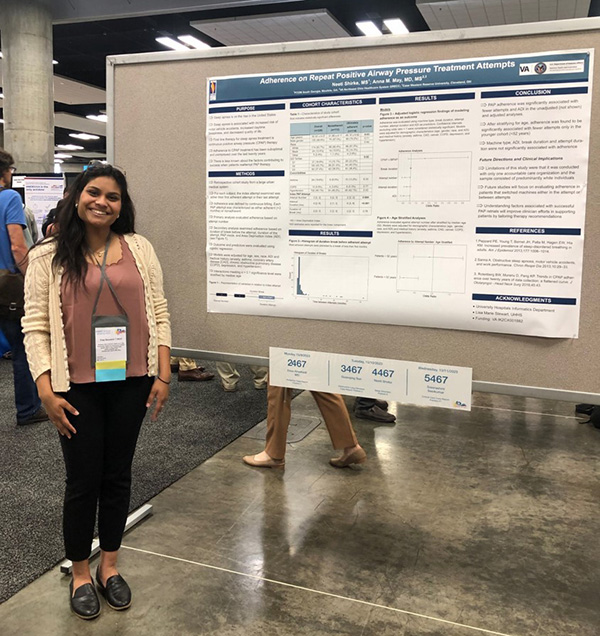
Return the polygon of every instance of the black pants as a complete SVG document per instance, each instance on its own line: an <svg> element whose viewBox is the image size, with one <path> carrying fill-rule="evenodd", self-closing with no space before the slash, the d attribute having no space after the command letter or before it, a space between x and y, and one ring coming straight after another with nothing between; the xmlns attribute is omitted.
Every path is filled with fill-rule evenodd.
<svg viewBox="0 0 600 636"><path fill-rule="evenodd" d="M128 513L131 485L131 466L142 421L146 412L146 404L153 380L148 376L129 378L119 382L72 384L70 390L62 396L79 411L78 417L67 413L68 418L78 432L69 439L60 435L66 470L66 484L63 519L63 528L66 557L72 561L81 561L89 558L93 536L97 505L100 548L106 551L114 551L119 549Z"/></svg>

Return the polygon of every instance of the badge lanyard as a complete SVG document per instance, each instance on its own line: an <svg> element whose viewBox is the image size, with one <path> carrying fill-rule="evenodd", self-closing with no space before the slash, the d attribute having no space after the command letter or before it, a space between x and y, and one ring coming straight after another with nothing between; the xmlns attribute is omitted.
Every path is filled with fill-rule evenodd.
<svg viewBox="0 0 600 636"><path fill-rule="evenodd" d="M106 273L106 264L110 238L109 234L104 253L103 261L101 267L93 253L92 257L100 268L100 285L92 311L91 330L92 334L91 353L92 365L95 369L95 382L117 381L125 380L128 357L128 330L129 324L128 317ZM108 316L96 315L96 311L103 286L105 280L122 314Z"/></svg>

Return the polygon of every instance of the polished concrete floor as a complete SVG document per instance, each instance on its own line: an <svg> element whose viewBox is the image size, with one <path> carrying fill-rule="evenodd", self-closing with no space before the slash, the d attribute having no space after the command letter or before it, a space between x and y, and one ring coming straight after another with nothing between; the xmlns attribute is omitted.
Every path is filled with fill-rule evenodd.
<svg viewBox="0 0 600 636"><path fill-rule="evenodd" d="M104 606L101 617L89 623L76 618L68 610L68 581L55 568L0 606L0 635L103 635L239 635L464 636L482 634L546 636L595 636L600 633L600 431L577 421L571 404L477 394L471 413L398 406L395 426L356 420L357 434L370 459L357 469L334 469L326 463L332 454L323 425L289 448L284 472L243 466L240 456L261 450L261 442L243 436L152 500L154 514L125 536L120 565L134 592L134 603L128 612L117 613ZM318 415L309 394L303 394L294 401L294 413Z"/></svg>

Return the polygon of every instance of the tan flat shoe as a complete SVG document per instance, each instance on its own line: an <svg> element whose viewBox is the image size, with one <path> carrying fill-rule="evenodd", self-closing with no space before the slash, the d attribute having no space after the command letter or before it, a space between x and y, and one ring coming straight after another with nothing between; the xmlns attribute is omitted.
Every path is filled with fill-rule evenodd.
<svg viewBox="0 0 600 636"><path fill-rule="evenodd" d="M334 458L330 459L329 463L333 466L339 468L347 467L353 464L357 464L364 463L367 458L366 452L361 448L356 450L351 453L345 458Z"/></svg>
<svg viewBox="0 0 600 636"><path fill-rule="evenodd" d="M242 458L244 463L251 466L255 467L276 468L283 468L285 465L285 461L282 459L257 460L255 456L245 456Z"/></svg>

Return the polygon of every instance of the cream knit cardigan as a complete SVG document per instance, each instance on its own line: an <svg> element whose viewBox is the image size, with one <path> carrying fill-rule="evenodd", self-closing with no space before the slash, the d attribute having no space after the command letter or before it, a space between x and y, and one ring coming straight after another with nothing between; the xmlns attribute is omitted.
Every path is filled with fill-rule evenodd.
<svg viewBox="0 0 600 636"><path fill-rule="evenodd" d="M25 315L22 320L26 353L30 369L34 380L50 369L52 389L56 392L67 392L70 387L69 371L60 292L63 267L53 273L52 262L56 249L55 240L34 248L30 254L25 279ZM158 374L158 345L171 346L171 330L167 302L164 296L162 270L153 248L148 240L137 234L129 234L123 236L132 253L143 282L147 320L149 329L148 366L148 375L153 376Z"/></svg>

